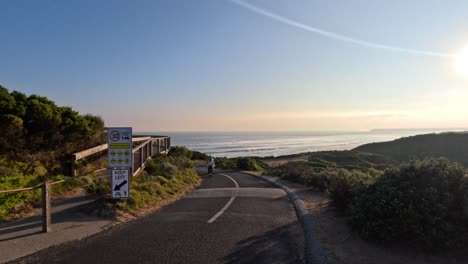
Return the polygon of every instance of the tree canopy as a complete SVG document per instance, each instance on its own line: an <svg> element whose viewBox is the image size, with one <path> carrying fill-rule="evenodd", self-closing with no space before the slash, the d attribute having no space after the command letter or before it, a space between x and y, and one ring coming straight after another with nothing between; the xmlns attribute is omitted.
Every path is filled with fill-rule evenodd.
<svg viewBox="0 0 468 264"><path fill-rule="evenodd" d="M0 85L0 155L8 159L34 163L38 162L50 170L64 169L64 165L71 153L102 143L104 139L104 122L100 117L87 114L81 115L70 107L60 107L46 97L35 95L28 96L18 91L9 92L6 88Z"/></svg>

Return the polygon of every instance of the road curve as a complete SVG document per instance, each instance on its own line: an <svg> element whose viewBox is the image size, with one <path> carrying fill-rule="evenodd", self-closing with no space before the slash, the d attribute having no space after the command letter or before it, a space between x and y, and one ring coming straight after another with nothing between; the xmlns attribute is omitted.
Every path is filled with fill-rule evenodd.
<svg viewBox="0 0 468 264"><path fill-rule="evenodd" d="M204 180L201 185L183 198L147 216L134 220L80 241L76 241L42 251L17 261L25 263L174 263L206 264L211 263L303 263L304 244L302 230L292 206L283 190L252 176L236 172L216 172L211 178L202 170L198 172Z"/></svg>

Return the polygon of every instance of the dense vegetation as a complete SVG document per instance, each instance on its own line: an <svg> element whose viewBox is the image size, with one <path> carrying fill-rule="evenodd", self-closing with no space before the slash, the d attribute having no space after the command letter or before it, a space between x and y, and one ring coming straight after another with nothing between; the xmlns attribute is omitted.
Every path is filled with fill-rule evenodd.
<svg viewBox="0 0 468 264"><path fill-rule="evenodd" d="M62 175L45 175L46 173L45 169L41 166L35 167L31 167L28 163L12 161L4 159L0 159L0 190L5 190L36 186L40 184L45 180L54 181L66 178ZM5 194L0 194L0 221L11 219L22 214L30 212L34 206L40 206L40 188L32 191L20 192ZM89 177L69 179L67 182L52 186L52 193L54 198L58 198L63 194L79 187L84 187L90 181Z"/></svg>
<svg viewBox="0 0 468 264"><path fill-rule="evenodd" d="M341 167L335 163L329 164L325 162L317 163L318 162L297 161L293 162L289 162L283 165L269 169L268 173L279 176L283 179L300 183L314 188L319 191L329 193L339 208L346 209L353 197L356 191L372 183L376 178L382 174L382 171L374 169L371 165L369 168L352 169Z"/></svg>
<svg viewBox="0 0 468 264"><path fill-rule="evenodd" d="M388 166L396 164L393 160L387 157L382 155L374 154L358 151L322 151L320 152L316 152L308 153L308 160L311 166L316 167L337 167L349 169L354 169L366 171L369 169L374 169L381 170L387 168Z"/></svg>
<svg viewBox="0 0 468 264"><path fill-rule="evenodd" d="M328 193L334 201L335 206L349 217L351 226L357 230L364 238L386 243L399 242L406 242L429 249L440 249L452 247L462 247L467 244L468 230L468 178L464 167L446 159L430 159L399 164L383 156L353 151L309 153L307 161L292 161L269 169L268 173L313 187L317 190Z"/></svg>
<svg viewBox="0 0 468 264"><path fill-rule="evenodd" d="M355 148L355 150L370 153L379 154L401 162L406 162L415 159L446 157L450 160L458 162L468 167L468 132L449 132L451 133L430 134L407 137L398 139L393 141L367 144Z"/></svg>
<svg viewBox="0 0 468 264"><path fill-rule="evenodd" d="M55 180L64 178L63 174L68 174L70 167L70 158L72 153L105 142L104 123L100 117L89 115L82 115L68 107L60 107L45 97L34 95L27 96L22 93L15 91L10 92L0 85L0 147L0 190L4 190L35 186L46 180ZM39 201L39 190L26 192L7 194L0 194L0 220L8 219L11 215L27 212ZM67 181L68 182L53 187L55 195L80 186L84 186L87 182L80 179Z"/></svg>
<svg viewBox="0 0 468 264"><path fill-rule="evenodd" d="M71 153L99 144L105 141L103 120L99 117L91 115L81 115L69 107L60 107L45 97L34 95L27 96L17 91L10 92L0 85L0 134L0 157L9 160L23 162L32 168L40 167L47 172L68 172Z"/></svg>
<svg viewBox="0 0 468 264"><path fill-rule="evenodd" d="M428 159L420 162L416 161L388 170L372 184L366 188L362 188L355 194L350 211L351 221L352 226L364 237L382 242L403 242L422 245L427 248L436 249L462 246L467 242L468 218L468 179L462 166L444 159Z"/></svg>
<svg viewBox="0 0 468 264"><path fill-rule="evenodd" d="M268 166L268 165L263 162L258 158L252 157L227 158L223 157L218 157L216 158L215 159L215 163L217 167L224 169L235 169L247 171L265 171Z"/></svg>
<svg viewBox="0 0 468 264"><path fill-rule="evenodd" d="M131 180L131 185L130 198L125 200L114 200L110 198L110 183L106 180L98 180L87 186L87 192L101 196L88 210L101 216L115 217L120 213L129 213L134 215L138 215L142 209L159 205L163 200L175 197L184 193L198 184L200 180L190 159L192 152L183 147L172 147L168 156L159 155L148 161L145 170Z"/></svg>

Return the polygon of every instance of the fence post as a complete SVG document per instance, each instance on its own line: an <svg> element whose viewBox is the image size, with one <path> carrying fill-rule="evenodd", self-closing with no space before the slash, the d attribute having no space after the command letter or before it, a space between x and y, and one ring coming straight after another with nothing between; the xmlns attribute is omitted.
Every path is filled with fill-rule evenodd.
<svg viewBox="0 0 468 264"><path fill-rule="evenodd" d="M49 182L45 181L42 187L42 231L45 232L50 232L51 230L51 213L50 192L50 187Z"/></svg>
<svg viewBox="0 0 468 264"><path fill-rule="evenodd" d="M151 157L151 151L152 145L152 141L149 141L147 144L147 158L150 157Z"/></svg>
<svg viewBox="0 0 468 264"><path fill-rule="evenodd" d="M143 168L144 160L144 147L140 148L140 168Z"/></svg>
<svg viewBox="0 0 468 264"><path fill-rule="evenodd" d="M149 149L149 154L152 158L153 154L153 141L152 138L149 144L150 148Z"/></svg>
<svg viewBox="0 0 468 264"><path fill-rule="evenodd" d="M71 175L72 177L76 176L76 155L72 155L71 168Z"/></svg>
<svg viewBox="0 0 468 264"><path fill-rule="evenodd" d="M145 145L143 149L144 153L144 161L146 161L148 154L148 150L146 142Z"/></svg>

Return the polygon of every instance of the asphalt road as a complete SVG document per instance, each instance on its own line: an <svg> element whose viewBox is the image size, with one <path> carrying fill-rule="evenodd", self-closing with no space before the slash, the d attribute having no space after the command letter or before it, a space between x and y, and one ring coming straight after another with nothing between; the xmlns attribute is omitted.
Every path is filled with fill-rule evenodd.
<svg viewBox="0 0 468 264"><path fill-rule="evenodd" d="M294 209L283 190L276 188L268 183L249 175L235 172L225 172L215 171L214 176L201 175L204 180L198 188L182 199L152 214L118 226L83 240L71 242L57 247L53 247L21 260L28 263L188 263L192 264L223 263L303 263L304 244L301 226L295 214Z"/></svg>

